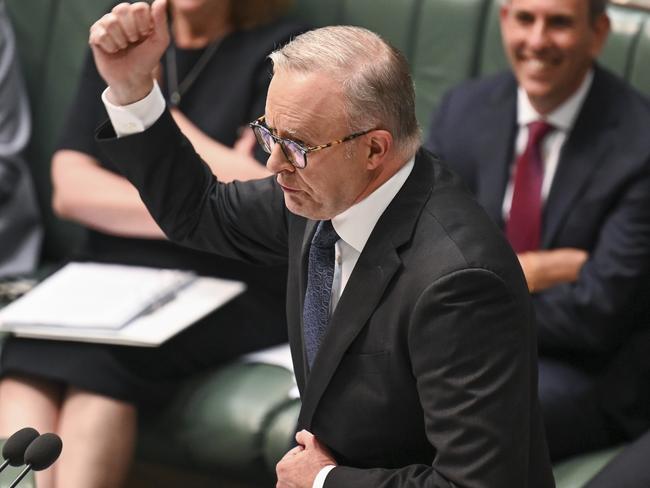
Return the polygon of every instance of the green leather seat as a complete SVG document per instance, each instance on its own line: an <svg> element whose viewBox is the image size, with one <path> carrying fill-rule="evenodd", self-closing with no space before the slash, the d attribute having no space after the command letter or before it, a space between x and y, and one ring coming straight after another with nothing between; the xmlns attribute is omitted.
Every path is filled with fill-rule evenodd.
<svg viewBox="0 0 650 488"><path fill-rule="evenodd" d="M421 4L413 31L417 33L410 58L416 92L417 118L426 134L432 112L444 92L458 83L472 76L476 71L478 49L481 42L482 25L488 4L487 0L424 0Z"/></svg>
<svg viewBox="0 0 650 488"><path fill-rule="evenodd" d="M302 0L294 3L291 15L296 18L306 22L311 26L316 27L339 24L342 16L341 11L343 3L342 0L332 0L325 2L321 0Z"/></svg>
<svg viewBox="0 0 650 488"><path fill-rule="evenodd" d="M301 404L299 399L289 399L279 406L270 418L263 439L263 450L265 465L270 472L273 472L277 463L289 449L293 444L292 434L295 430Z"/></svg>
<svg viewBox="0 0 650 488"><path fill-rule="evenodd" d="M639 39L644 21L647 17L645 14L628 9L611 7L609 11L611 22L611 32L606 44L601 55L600 60L604 65L624 78L628 79L631 71L633 59L635 55L635 47Z"/></svg>
<svg viewBox="0 0 650 488"><path fill-rule="evenodd" d="M630 71L630 82L638 89L650 97L650 19L647 15L645 22L640 32L639 38L636 50L633 57L632 65Z"/></svg>
<svg viewBox="0 0 650 488"><path fill-rule="evenodd" d="M508 62L503 50L499 22L499 4L498 0L491 0L490 5L485 19L483 39L479 49L479 55L478 70L472 76L486 76L509 68Z"/></svg>
<svg viewBox="0 0 650 488"><path fill-rule="evenodd" d="M580 488L600 471L621 449L620 447L614 448L579 456L560 463L554 467L553 471L556 483L556 488Z"/></svg>
<svg viewBox="0 0 650 488"><path fill-rule="evenodd" d="M104 13L114 1L110 0L94 0L90 2L75 0L39 0L38 4L16 0L10 0L7 5L15 27L22 67L27 81L33 116L32 139L28 147L27 160L33 175L45 227L44 249L43 253L46 260L59 260L68 255L83 236L80 227L56 218L51 209L52 184L50 178L50 161L59 138L59 131L64 125L68 107L76 90L80 70L87 47L89 26Z"/></svg>
<svg viewBox="0 0 650 488"><path fill-rule="evenodd" d="M145 417L139 439L139 457L146 460L208 472L226 472L238 473L247 479L268 481L273 470L266 468L266 449L273 449L286 452L295 425L282 424L283 429L276 434L277 429L269 431L268 427L277 415L290 401L289 393L295 384L291 373L283 368L271 365L236 362L208 373L187 383L168 406L158 415ZM269 436L272 440L265 443L264 439Z"/></svg>

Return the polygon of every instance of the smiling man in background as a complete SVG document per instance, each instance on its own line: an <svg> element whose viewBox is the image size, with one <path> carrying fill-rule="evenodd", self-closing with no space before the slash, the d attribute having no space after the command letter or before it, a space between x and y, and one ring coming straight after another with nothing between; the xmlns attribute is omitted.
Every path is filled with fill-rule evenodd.
<svg viewBox="0 0 650 488"><path fill-rule="evenodd" d="M594 63L609 34L610 22L605 11L607 0L507 0L501 6L500 19L503 42L512 71L464 84L447 94L435 115L427 145L460 174L488 213L503 229L518 256L534 299L539 345L539 392L551 457L556 460L583 451L599 448L639 434L648 419L633 417L644 401L628 391L625 397L610 394L619 384L606 384L601 381L618 349L640 328L648 326L647 290L650 259L650 108L647 100L616 76ZM617 368L628 361L619 357ZM636 381L628 375L625 381Z"/></svg>

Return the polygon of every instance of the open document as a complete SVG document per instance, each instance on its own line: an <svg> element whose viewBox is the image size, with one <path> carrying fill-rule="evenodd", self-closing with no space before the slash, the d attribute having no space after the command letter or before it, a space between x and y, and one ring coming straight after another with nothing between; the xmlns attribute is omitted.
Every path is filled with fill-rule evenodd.
<svg viewBox="0 0 650 488"><path fill-rule="evenodd" d="M31 291L0 311L0 327L22 336L140 345L158 345L245 290L244 283L234 281L200 277L186 271L91 263L70 263L46 279Z"/></svg>

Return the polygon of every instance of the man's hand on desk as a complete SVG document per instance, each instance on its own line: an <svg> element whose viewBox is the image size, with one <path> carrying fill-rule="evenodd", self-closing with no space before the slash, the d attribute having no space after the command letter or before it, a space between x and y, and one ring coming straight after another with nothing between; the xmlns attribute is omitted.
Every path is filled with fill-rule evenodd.
<svg viewBox="0 0 650 488"><path fill-rule="evenodd" d="M169 43L169 36L167 23L166 0L157 0L150 6L142 1L133 4L121 3L110 12L93 24L90 30L89 42L99 72L110 88L108 95L109 101L117 105L126 105L144 98L153 88L153 73Z"/></svg>
<svg viewBox="0 0 650 488"><path fill-rule="evenodd" d="M577 281L581 269L588 258L588 253L584 250L572 248L561 248L553 250L534 251L518 254L518 258L525 275L530 293L540 292L557 285L565 283L571 283Z"/></svg>
<svg viewBox="0 0 650 488"><path fill-rule="evenodd" d="M302 430L296 434L296 440L299 445L288 451L276 466L277 481L276 488L312 488L315 478L321 469L329 465L336 465L336 462L326 448L322 446L315 436L306 430Z"/></svg>

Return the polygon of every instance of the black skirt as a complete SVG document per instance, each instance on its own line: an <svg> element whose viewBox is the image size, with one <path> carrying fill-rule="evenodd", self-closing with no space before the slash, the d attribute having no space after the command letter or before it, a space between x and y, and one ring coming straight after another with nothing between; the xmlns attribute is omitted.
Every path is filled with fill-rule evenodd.
<svg viewBox="0 0 650 488"><path fill-rule="evenodd" d="M283 303L278 303L251 289L170 339L159 347L151 348L62 341L16 338L9 338L1 349L0 361L2 376L12 375L33 376L138 405L143 408L156 406L168 400L174 393L182 380L233 359L247 352L286 342L287 336Z"/></svg>

